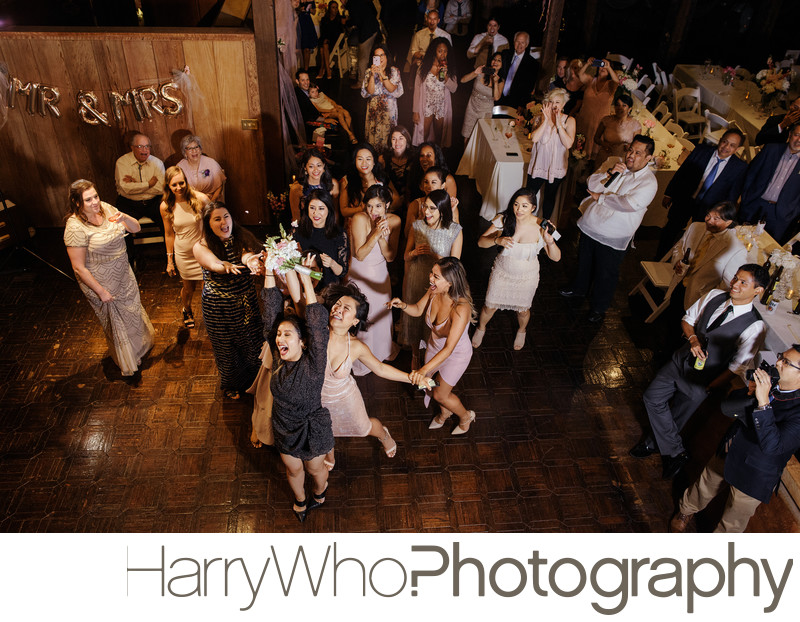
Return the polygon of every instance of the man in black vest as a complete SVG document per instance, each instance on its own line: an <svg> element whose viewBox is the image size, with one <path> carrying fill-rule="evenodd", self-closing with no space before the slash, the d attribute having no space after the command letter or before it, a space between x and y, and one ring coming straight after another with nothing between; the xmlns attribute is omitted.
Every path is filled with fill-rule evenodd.
<svg viewBox="0 0 800 622"><path fill-rule="evenodd" d="M633 456L641 459L657 452L662 455L664 480L674 477L689 459L680 436L680 430L712 390L725 388L737 375L743 375L762 343L765 325L753 303L763 292L769 281L769 271L757 264L745 264L739 268L731 282L730 293L715 288L697 301L686 313L682 321L682 329L687 342L673 354L671 361L661 368L643 396L652 430L629 452Z"/></svg>
<svg viewBox="0 0 800 622"><path fill-rule="evenodd" d="M779 482L786 463L800 447L800 345L796 344L778 356L776 367L780 376L777 386L773 387L769 374L762 369L756 369L749 394L755 393L755 403L751 400L749 405L730 403L733 408L722 408L725 413L737 417L722 442L718 453L708 463L697 482L688 488L680 501L678 511L670 522L670 532L684 532L693 515L705 508L727 483L730 488L729 496L721 519L714 531L718 533L742 533L760 503L768 503Z"/></svg>

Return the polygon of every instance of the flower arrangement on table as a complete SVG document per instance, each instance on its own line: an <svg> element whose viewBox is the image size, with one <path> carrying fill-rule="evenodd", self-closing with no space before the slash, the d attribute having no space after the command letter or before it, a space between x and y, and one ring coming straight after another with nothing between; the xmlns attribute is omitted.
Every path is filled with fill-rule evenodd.
<svg viewBox="0 0 800 622"><path fill-rule="evenodd" d="M794 278L797 268L800 267L800 259L788 251L783 248L777 248L772 251L769 258L772 265L777 267L779 266L784 267L777 285L775 297L779 299L784 297L789 298L794 292ZM792 292L787 296L787 292Z"/></svg>
<svg viewBox="0 0 800 622"><path fill-rule="evenodd" d="M541 115L543 107L541 103L534 100L527 104L523 111L521 122L526 134L530 134L534 128L534 122L537 116Z"/></svg>
<svg viewBox="0 0 800 622"><path fill-rule="evenodd" d="M790 87L790 69L782 70L776 67L771 56L767 61L768 68L760 70L756 75L755 80L759 87L762 97L762 103L766 109L775 103L777 98L787 93Z"/></svg>
<svg viewBox="0 0 800 622"><path fill-rule="evenodd" d="M656 127L656 122L652 119L648 119L642 120L641 124L643 128L643 135L650 137L652 130Z"/></svg>
<svg viewBox="0 0 800 622"><path fill-rule="evenodd" d="M732 85L734 80L736 76L736 72L734 68L730 66L726 66L722 71L722 80L724 85L728 86Z"/></svg>
<svg viewBox="0 0 800 622"><path fill-rule="evenodd" d="M276 216L280 216L285 211L287 204L288 192L284 192L280 195L276 195L271 192L267 192L266 199L267 205L272 213Z"/></svg>
<svg viewBox="0 0 800 622"><path fill-rule="evenodd" d="M302 264L302 253L298 244L293 238L292 234L287 234L282 224L279 227L280 235L267 237L263 245L266 253L264 264L267 271L271 271L283 276L291 270L310 275L313 279L320 280L322 276L321 272L312 270Z"/></svg>
<svg viewBox="0 0 800 622"><path fill-rule="evenodd" d="M619 79L619 85L615 93L615 97L616 97L622 94L631 94L638 86L638 76L642 69L641 65L637 65L630 73L622 70L616 72Z"/></svg>

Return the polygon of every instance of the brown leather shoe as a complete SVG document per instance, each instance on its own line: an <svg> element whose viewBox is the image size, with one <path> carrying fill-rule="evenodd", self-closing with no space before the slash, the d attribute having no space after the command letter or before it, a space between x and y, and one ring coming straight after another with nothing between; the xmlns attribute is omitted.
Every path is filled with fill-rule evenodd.
<svg viewBox="0 0 800 622"><path fill-rule="evenodd" d="M689 523L693 519L693 514L684 514L679 511L672 517L669 523L669 532L674 533L684 533Z"/></svg>

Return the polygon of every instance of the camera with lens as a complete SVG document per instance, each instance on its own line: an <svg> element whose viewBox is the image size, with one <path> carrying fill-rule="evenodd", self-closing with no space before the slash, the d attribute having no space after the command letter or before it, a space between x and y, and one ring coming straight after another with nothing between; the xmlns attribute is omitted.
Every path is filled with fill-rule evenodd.
<svg viewBox="0 0 800 622"><path fill-rule="evenodd" d="M775 386L780 379L780 374L776 367L771 365L765 361L762 361L758 368L763 370L770 376L771 386ZM747 381L750 382L754 380L754 375L755 369L748 369L745 373Z"/></svg>

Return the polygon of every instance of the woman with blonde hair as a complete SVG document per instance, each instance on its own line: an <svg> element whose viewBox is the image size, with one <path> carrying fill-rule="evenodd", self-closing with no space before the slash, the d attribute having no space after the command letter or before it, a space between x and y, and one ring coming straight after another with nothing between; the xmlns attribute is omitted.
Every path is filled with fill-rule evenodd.
<svg viewBox="0 0 800 622"><path fill-rule="evenodd" d="M182 280L181 298L184 327L195 328L192 306L192 298L198 282L203 282L202 268L195 258L193 251L194 244L202 238L202 222L201 215L203 207L210 202L209 197L193 188L188 184L183 170L177 166L168 168L165 174L165 187L160 211L164 226L167 257L167 275L174 276L178 272Z"/></svg>
<svg viewBox="0 0 800 622"><path fill-rule="evenodd" d="M101 201L93 182L80 178L71 184L69 191L69 210L64 235L64 243L78 283L104 330L112 359L120 368L123 376L132 376L137 372L142 358L154 345L154 329L141 303L138 285L128 262L124 237L128 234L138 232L141 227L136 219L117 210L114 206Z"/></svg>
<svg viewBox="0 0 800 622"><path fill-rule="evenodd" d="M544 198L542 202L542 216L549 220L554 208L557 189L567 172L569 151L574 142L576 133L576 121L562 111L569 97L565 89L557 88L545 94L542 104L542 112L534 119L533 143L528 171L527 187L535 196L544 185Z"/></svg>

